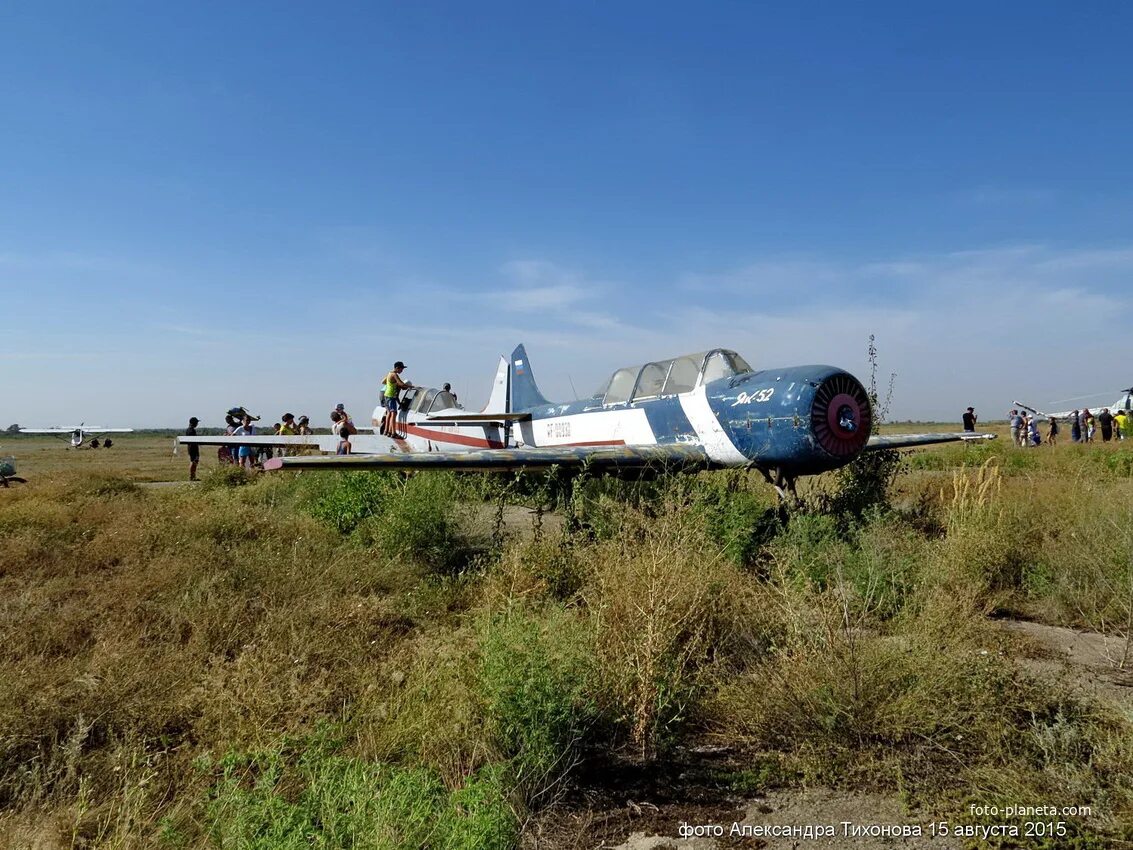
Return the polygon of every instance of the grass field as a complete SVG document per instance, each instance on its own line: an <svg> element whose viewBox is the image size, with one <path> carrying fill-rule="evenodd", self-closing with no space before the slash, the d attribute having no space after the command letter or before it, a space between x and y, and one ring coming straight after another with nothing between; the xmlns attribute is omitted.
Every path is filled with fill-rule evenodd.
<svg viewBox="0 0 1133 850"><path fill-rule="evenodd" d="M45 435L16 435L0 434L0 456L16 456L20 475L36 479L50 478L62 474L90 473L119 475L130 480L139 482L183 480L188 478L188 460L183 447L174 455L175 436L141 433L112 435L114 445L109 449L72 448L67 440ZM208 459L210 454L206 448L201 457ZM215 448L210 459L215 466Z"/></svg>
<svg viewBox="0 0 1133 850"><path fill-rule="evenodd" d="M679 821L771 818L770 809L819 822L836 812L972 828L1024 822L971 807L1056 806L1061 835L961 839L908 846L1133 847L1133 443L1018 450L1006 445L946 446L907 455L893 486L877 486L868 469L815 480L803 490L807 504L782 525L768 488L755 473L722 472L644 482L582 481L567 495L554 480L352 473L248 476L224 469L205 451L201 485L149 490L138 482L185 479L188 459L172 455L171 438L130 435L107 451L72 450L41 438L4 440L0 454L15 454L30 484L0 491L0 839L7 847L170 848L616 847L638 831L674 838Z"/></svg>

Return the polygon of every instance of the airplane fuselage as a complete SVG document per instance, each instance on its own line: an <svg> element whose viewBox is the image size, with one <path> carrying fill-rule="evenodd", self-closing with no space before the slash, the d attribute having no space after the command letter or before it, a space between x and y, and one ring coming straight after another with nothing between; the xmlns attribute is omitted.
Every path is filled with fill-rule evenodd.
<svg viewBox="0 0 1133 850"><path fill-rule="evenodd" d="M748 372L716 380L685 393L607 404L600 398L534 405L515 412L530 416L518 422L470 424L444 420L445 410L426 418L411 415L402 423L404 451L422 452L535 447L641 446L675 444L700 446L713 466L754 466L779 469L793 475L818 473L844 465L864 447L870 433L871 413L867 395L860 382L843 370L828 366L801 366ZM383 413L380 407L374 410L375 424Z"/></svg>

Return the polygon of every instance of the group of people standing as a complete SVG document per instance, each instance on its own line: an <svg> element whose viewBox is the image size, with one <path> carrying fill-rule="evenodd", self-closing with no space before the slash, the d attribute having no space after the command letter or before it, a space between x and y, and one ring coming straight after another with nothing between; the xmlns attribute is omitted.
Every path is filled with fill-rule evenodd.
<svg viewBox="0 0 1133 850"><path fill-rule="evenodd" d="M284 436L313 434L307 415L296 416L286 412L270 431L256 424L262 419L241 406L229 409L225 415L225 435L235 437L269 434ZM383 380L382 391L382 403L385 413L379 429L380 434L397 439L405 439L406 435L399 432L399 410L401 393L416 386L401 377L406 367L402 361L396 361ZM218 447L218 459L221 464L229 464L254 469L273 455L274 448L270 446L235 445ZM336 454L347 455L352 452L351 437L359 432L342 402L330 412L331 432L339 438ZM198 445L189 443L190 479L196 481L200 450ZM199 419L191 416L185 436L196 436ZM451 393L451 386L446 383L443 390ZM293 449L283 448L284 454L293 453Z"/></svg>
<svg viewBox="0 0 1133 850"><path fill-rule="evenodd" d="M306 415L296 417L291 413L285 413L270 431L257 425L261 417L251 413L241 406L230 408L225 414L225 435L234 437L253 436L265 434L284 435L308 435L313 433ZM253 469L273 454L273 448L269 446L243 445L218 447L217 454L219 463ZM201 448L194 443L187 446L190 463L190 481L196 481ZM185 436L197 436L198 417L189 418Z"/></svg>
<svg viewBox="0 0 1133 850"><path fill-rule="evenodd" d="M1127 434L1133 433L1133 422L1126 411L1120 410L1115 414L1111 414L1109 408L1104 408L1096 416L1087 409L1072 411L1069 418L1072 442L1092 442L1099 432L1103 442L1108 442L1113 439L1124 440Z"/></svg>
<svg viewBox="0 0 1133 850"><path fill-rule="evenodd" d="M1024 411L1012 409L1008 416L1012 444L1021 447L1037 446L1043 444L1043 438L1040 434L1037 415ZM1048 445L1056 444L1059 431L1057 419L1050 419L1046 441Z"/></svg>
<svg viewBox="0 0 1133 850"><path fill-rule="evenodd" d="M272 456L272 447L241 444L240 446L219 446L218 451L218 459L221 464L232 464L250 469L262 465L262 461ZM260 421L260 417L249 412L243 407L234 407L227 411L225 417L226 426L225 431L226 435L236 437L257 435L261 433L260 428L256 423ZM287 435L310 434L309 417L301 416L297 419L292 413L285 413L279 422L275 423L269 434Z"/></svg>
<svg viewBox="0 0 1133 850"><path fill-rule="evenodd" d="M1123 409L1113 415L1107 407L1096 415L1087 408L1073 410L1067 418L1071 442L1092 442L1099 433L1103 442L1125 439L1127 435L1133 435L1133 418ZM1012 443L1021 447L1042 445L1043 440L1039 433L1038 416L1035 412L1012 409L1008 414ZM1049 417L1045 442L1049 445L1056 445L1061 428L1058 417Z"/></svg>

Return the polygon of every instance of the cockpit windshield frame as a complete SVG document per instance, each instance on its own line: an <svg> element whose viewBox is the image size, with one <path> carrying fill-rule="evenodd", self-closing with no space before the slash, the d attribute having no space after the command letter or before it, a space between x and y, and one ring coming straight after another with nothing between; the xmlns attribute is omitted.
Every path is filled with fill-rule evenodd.
<svg viewBox="0 0 1133 850"><path fill-rule="evenodd" d="M600 389L592 396L596 400L600 399L603 406L632 403L667 397L693 391L708 382L752 371L746 361L736 352L728 349L716 348L708 350L616 370Z"/></svg>

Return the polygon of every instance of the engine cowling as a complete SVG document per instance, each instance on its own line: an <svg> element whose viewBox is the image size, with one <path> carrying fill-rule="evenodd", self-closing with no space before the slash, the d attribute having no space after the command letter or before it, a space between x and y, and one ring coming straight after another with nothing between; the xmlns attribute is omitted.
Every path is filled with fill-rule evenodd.
<svg viewBox="0 0 1133 850"><path fill-rule="evenodd" d="M831 366L815 365L752 372L715 382L707 388L712 407L722 427L740 452L758 466L779 469L792 474L811 474L841 467L858 455L868 442L872 424L872 411L868 395L861 382L848 372Z"/></svg>

